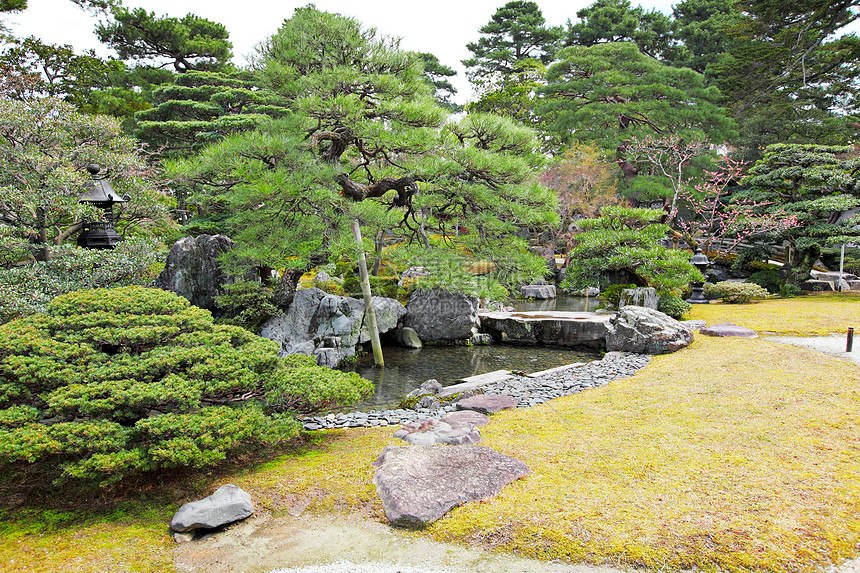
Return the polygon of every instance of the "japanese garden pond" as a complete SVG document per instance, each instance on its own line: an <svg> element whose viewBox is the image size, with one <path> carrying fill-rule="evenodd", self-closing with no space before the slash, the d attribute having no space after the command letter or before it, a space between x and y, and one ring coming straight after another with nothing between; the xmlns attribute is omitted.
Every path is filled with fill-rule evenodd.
<svg viewBox="0 0 860 573"><path fill-rule="evenodd" d="M502 344L494 344L485 346L426 346L419 350L388 346L383 349L385 368L375 367L372 354L361 356L353 363L341 368L346 371L353 371L374 383L374 394L353 409L362 411L396 408L403 397L428 379L435 378L444 386L451 385L464 378L497 370L510 370L531 373L576 362L585 362L601 359L601 352L593 349L575 349L534 346L521 346ZM577 297L564 297L547 301L515 301L509 304L519 311L541 310L586 311L584 300ZM589 310L593 310L596 299L589 299Z"/></svg>

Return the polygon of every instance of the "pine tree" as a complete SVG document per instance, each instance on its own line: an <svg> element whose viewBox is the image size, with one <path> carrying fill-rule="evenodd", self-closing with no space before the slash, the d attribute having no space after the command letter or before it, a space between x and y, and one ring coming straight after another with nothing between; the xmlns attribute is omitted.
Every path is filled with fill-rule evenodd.
<svg viewBox="0 0 860 573"><path fill-rule="evenodd" d="M242 246L234 251L237 263L291 269L280 288L287 294L302 271L329 259L355 254L349 223L358 218L366 237L378 237L375 248L381 249L383 236L395 243L385 251L386 258L409 257L411 263L434 267L434 278L454 289L490 292L495 284L508 286L543 274L543 262L528 253L526 242L514 236L520 228L545 226L556 219L552 193L535 182L532 173L543 163L531 131L503 118L473 114L457 122L447 122L447 112L436 104L415 55L399 49L396 41L361 27L354 19L301 7L264 46L257 65L269 88L286 98L293 113L283 119L266 121L256 132L231 136L202 152L198 159L174 167L199 189L197 198L207 215L218 217ZM492 275L485 282L465 271L466 264L473 259L484 260Z"/></svg>

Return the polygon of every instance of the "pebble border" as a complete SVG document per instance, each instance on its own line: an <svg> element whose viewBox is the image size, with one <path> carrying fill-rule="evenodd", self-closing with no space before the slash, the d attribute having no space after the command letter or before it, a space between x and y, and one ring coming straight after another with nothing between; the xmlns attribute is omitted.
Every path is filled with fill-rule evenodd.
<svg viewBox="0 0 860 573"><path fill-rule="evenodd" d="M539 377L517 376L511 379L486 385L481 389L488 394L504 394L516 399L518 407L524 408L541 404L551 399L574 394L584 390L601 387L614 380L631 376L650 362L652 356L631 353L622 355L608 355L601 360L560 369ZM457 409L453 403L438 409L400 409L330 414L326 416L305 417L301 421L305 429L310 431L326 429L387 426L404 424L420 419L439 418Z"/></svg>

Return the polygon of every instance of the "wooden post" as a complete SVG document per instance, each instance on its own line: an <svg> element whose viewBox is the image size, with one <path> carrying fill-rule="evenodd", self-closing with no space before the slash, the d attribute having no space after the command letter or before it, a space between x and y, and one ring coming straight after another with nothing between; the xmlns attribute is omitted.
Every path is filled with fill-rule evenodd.
<svg viewBox="0 0 860 573"><path fill-rule="evenodd" d="M365 304L365 310L367 318L368 328L376 366L384 367L384 362L379 335L375 311L372 304L372 296L361 233L358 221L352 222L352 228L357 245L359 268L362 291Z"/></svg>

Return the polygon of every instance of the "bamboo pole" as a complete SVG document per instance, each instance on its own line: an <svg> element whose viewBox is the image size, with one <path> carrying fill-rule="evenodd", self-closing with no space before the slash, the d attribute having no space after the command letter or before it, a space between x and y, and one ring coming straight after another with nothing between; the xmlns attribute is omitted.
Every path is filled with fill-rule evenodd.
<svg viewBox="0 0 860 573"><path fill-rule="evenodd" d="M365 310L367 318L368 328L376 366L384 367L384 363L375 311L372 304L372 297L365 255L363 247L361 232L358 221L353 221L352 228L357 245L359 268L363 296L365 304Z"/></svg>

